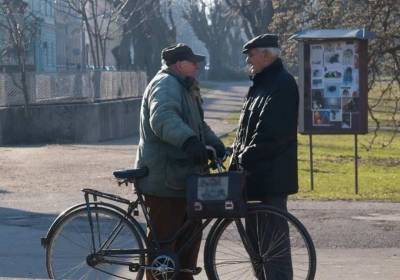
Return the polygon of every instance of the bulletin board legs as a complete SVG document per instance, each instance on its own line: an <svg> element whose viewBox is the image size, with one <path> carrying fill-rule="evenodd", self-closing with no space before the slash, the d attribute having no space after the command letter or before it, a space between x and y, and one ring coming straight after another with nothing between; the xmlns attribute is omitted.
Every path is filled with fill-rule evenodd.
<svg viewBox="0 0 400 280"><path fill-rule="evenodd" d="M310 161L310 177L311 191L315 190L314 189L314 182L313 165L313 147L312 140L312 136L310 133L309 138L309 147L310 155L309 153Z"/></svg>
<svg viewBox="0 0 400 280"><path fill-rule="evenodd" d="M357 194L359 193L358 184L358 140L357 135L356 133L354 138L355 156L355 194Z"/></svg>
<svg viewBox="0 0 400 280"><path fill-rule="evenodd" d="M358 161L359 157L358 156L358 136L356 133L354 136L354 152L355 150L354 159L354 163L355 173L354 171L355 177L355 184L354 186L355 190L355 194L359 194L358 170ZM311 191L314 191L314 182L313 155L313 149L312 136L310 133L309 138L309 150L310 170L310 183Z"/></svg>

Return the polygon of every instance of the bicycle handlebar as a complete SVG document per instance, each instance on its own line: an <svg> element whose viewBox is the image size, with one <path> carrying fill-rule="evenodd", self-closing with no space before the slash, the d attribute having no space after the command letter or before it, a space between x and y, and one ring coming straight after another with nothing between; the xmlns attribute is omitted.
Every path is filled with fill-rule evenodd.
<svg viewBox="0 0 400 280"><path fill-rule="evenodd" d="M223 164L228 157L229 156L232 154L232 150L231 148L227 148L225 152L225 154L223 158L218 158L215 148L211 146L207 145L206 148L209 151L211 155L210 159L211 161L210 167L214 169L217 169L219 173L223 172L225 170L225 166L224 168Z"/></svg>
<svg viewBox="0 0 400 280"><path fill-rule="evenodd" d="M137 169L134 169L130 170L119 170L114 172L114 175L118 182L118 186L123 184L128 185L128 183L131 183L135 179L147 176L148 170L144 171ZM226 148L225 154L222 158L218 158L217 153L214 147L207 145L206 148L209 153L211 162L208 166L213 169L217 169L219 173L222 173L226 169L223 164L226 160L232 153L232 148L228 147L229 148Z"/></svg>

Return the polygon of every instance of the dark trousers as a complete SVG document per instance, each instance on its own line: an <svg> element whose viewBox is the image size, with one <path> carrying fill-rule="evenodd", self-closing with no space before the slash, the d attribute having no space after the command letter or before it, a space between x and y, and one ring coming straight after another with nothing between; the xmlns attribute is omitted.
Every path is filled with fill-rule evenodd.
<svg viewBox="0 0 400 280"><path fill-rule="evenodd" d="M168 198L145 195L145 204L150 209L149 213L151 222L153 226L158 241L167 240L171 239L187 220L186 213L186 202L185 198ZM180 267L192 269L196 268L199 249L200 249L201 239L201 234L200 234L191 245L186 247L179 255L179 259ZM177 252L182 246L193 234L196 229L201 226L201 220L194 221L185 230L174 242L163 245L161 249L171 250L173 252ZM189 273L180 273L177 279L180 280L191 280L195 278ZM150 271L146 271L146 280L153 280L153 278ZM151 242L154 233L150 231L148 237L149 242Z"/></svg>
<svg viewBox="0 0 400 280"><path fill-rule="evenodd" d="M257 279L280 280L293 280L293 273L290 244L288 223L283 219L277 216L252 214L254 215L248 215L245 220L247 234L254 249L256 254L263 259L263 264L255 264L254 269ZM261 202L279 209L283 211L287 211L287 196L269 196L261 199Z"/></svg>

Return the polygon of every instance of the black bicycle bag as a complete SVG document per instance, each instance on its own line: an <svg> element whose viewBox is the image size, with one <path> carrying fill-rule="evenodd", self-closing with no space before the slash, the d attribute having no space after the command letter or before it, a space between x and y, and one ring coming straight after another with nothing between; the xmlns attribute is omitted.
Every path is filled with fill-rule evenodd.
<svg viewBox="0 0 400 280"><path fill-rule="evenodd" d="M187 214L189 218L236 218L245 216L247 208L245 196L245 179L242 172L232 171L220 173L203 175L191 175L187 180L186 199L187 197Z"/></svg>

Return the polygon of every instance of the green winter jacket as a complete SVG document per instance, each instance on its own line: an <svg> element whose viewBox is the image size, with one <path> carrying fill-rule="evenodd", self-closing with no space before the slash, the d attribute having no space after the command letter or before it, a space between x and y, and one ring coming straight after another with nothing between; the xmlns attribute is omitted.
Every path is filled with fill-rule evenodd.
<svg viewBox="0 0 400 280"><path fill-rule="evenodd" d="M148 166L149 170L149 176L139 180L138 185L142 192L146 194L163 197L185 197L185 182L188 175L205 171L207 167L194 165L182 149L183 143L190 137L195 136L205 144L213 146L221 142L204 121L203 111L201 105L201 97L196 83L192 80L185 79L166 70L160 70L147 86L142 99L140 117L140 140L136 160L136 167Z"/></svg>

